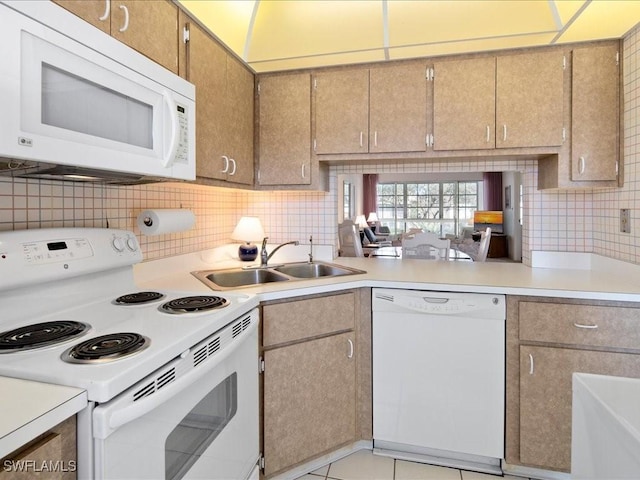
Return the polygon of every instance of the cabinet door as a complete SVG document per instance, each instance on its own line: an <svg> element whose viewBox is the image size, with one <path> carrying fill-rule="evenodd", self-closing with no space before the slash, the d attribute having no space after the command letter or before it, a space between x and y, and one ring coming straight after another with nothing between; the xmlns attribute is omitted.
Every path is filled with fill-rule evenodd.
<svg viewBox="0 0 640 480"><path fill-rule="evenodd" d="M110 0L52 0L57 4L81 18L85 21L100 29L106 33L110 33Z"/></svg>
<svg viewBox="0 0 640 480"><path fill-rule="evenodd" d="M311 84L310 73L267 77L260 79L259 102L259 165L260 173L259 184L264 185L289 185L310 184L311 176L310 168L311 116Z"/></svg>
<svg viewBox="0 0 640 480"><path fill-rule="evenodd" d="M111 35L117 39L145 55L174 73L178 74L178 7L171 2L164 0L147 0L143 2L136 0L120 0L111 2Z"/></svg>
<svg viewBox="0 0 640 480"><path fill-rule="evenodd" d="M562 51L553 51L515 55L501 56L497 58L496 91L496 148L518 147L561 146L563 141L563 104L564 56Z"/></svg>
<svg viewBox="0 0 640 480"><path fill-rule="evenodd" d="M370 76L369 121L370 125L369 140L369 153L416 152L426 150L427 121L427 94L426 63L411 64L371 68Z"/></svg>
<svg viewBox="0 0 640 480"><path fill-rule="evenodd" d="M617 180L617 164L619 156L619 80L618 49L616 45L574 49L572 57L572 90L571 177L573 181Z"/></svg>
<svg viewBox="0 0 640 480"><path fill-rule="evenodd" d="M271 350L264 352L265 369L264 376L264 436L265 476L284 470L293 465L326 452L355 439L355 404L356 400L355 381L355 355L353 351L354 333L348 332Z"/></svg>
<svg viewBox="0 0 640 480"><path fill-rule="evenodd" d="M226 53L223 48L198 26L192 22L189 26L190 39L186 46L187 68L186 79L196 86L196 168L197 176L212 179L225 179L230 166L223 149L224 139L223 122L227 120L224 114L225 108L226 68Z"/></svg>
<svg viewBox="0 0 640 480"><path fill-rule="evenodd" d="M315 152L319 154L368 153L369 90L369 69L364 69L317 73L314 77L315 107Z"/></svg>
<svg viewBox="0 0 640 480"><path fill-rule="evenodd" d="M569 471L571 464L571 437L572 373L579 372L640 378L640 355L530 346L520 346L520 461L524 464L555 470Z"/></svg>
<svg viewBox="0 0 640 480"><path fill-rule="evenodd" d="M172 2L164 0L147 0L143 2L131 0L110 1L106 0L53 0L58 4L88 22L173 72L178 74L178 50L179 46L178 29L178 9Z"/></svg>
<svg viewBox="0 0 640 480"><path fill-rule="evenodd" d="M495 57L441 62L434 64L434 150L493 149L495 144Z"/></svg>
<svg viewBox="0 0 640 480"><path fill-rule="evenodd" d="M253 134L254 116L254 76L240 62L231 56L227 54L226 83L226 88L224 96L226 101L224 114L217 121L222 123L224 134L226 154L230 157L231 165L226 179L231 182L245 184L252 184L254 176Z"/></svg>

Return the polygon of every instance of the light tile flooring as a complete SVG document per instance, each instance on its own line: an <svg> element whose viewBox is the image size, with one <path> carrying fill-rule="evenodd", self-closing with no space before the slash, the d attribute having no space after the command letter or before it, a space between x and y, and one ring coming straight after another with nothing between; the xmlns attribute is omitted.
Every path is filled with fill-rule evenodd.
<svg viewBox="0 0 640 480"><path fill-rule="evenodd" d="M422 464L375 455L370 450L361 450L346 457L299 478L298 480L382 480L499 480L503 478L507 480L527 480L520 477L506 475L505 477L460 470L453 468Z"/></svg>

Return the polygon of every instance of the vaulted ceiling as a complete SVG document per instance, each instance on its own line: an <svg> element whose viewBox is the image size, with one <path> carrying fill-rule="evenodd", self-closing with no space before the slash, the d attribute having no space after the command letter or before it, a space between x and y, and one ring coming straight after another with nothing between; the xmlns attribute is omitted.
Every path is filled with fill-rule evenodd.
<svg viewBox="0 0 640 480"><path fill-rule="evenodd" d="M178 0L182 5L195 16L216 36L257 72L275 71L354 63L370 62L565 43L608 38L620 38L640 21L640 0L335 0Z"/></svg>

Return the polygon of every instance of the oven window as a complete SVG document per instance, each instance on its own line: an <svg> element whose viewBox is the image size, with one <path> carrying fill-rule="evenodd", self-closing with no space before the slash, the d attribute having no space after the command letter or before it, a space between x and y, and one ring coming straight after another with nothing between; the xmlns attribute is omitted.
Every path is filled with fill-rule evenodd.
<svg viewBox="0 0 640 480"><path fill-rule="evenodd" d="M237 374L233 373L219 384L196 405L180 422L176 428L169 434L165 444L165 464L166 480L181 480L191 467L207 449L234 416L237 410L238 397L237 390Z"/></svg>

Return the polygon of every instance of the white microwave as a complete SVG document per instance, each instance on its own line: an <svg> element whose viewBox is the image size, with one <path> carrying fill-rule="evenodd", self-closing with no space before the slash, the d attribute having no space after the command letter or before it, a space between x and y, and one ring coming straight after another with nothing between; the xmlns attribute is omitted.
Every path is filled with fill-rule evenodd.
<svg viewBox="0 0 640 480"><path fill-rule="evenodd" d="M193 85L51 2L2 1L0 5L0 101L2 112L0 119L0 171L20 176L36 176L77 180L124 179L112 183L136 183L150 179L195 180L195 89Z"/></svg>

